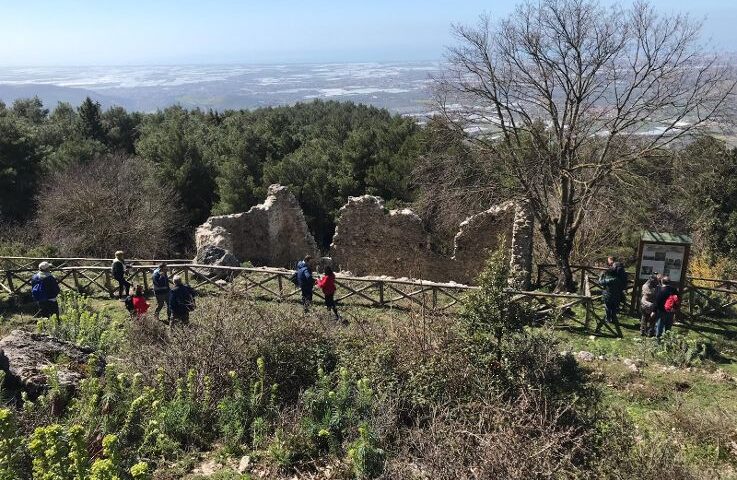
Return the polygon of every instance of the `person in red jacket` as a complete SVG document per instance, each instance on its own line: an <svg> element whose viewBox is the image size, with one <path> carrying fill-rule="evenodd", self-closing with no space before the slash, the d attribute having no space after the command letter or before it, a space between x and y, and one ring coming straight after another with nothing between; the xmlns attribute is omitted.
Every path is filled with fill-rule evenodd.
<svg viewBox="0 0 737 480"><path fill-rule="evenodd" d="M149 306L144 295L143 288L141 285L137 285L136 288L135 293L132 299L133 305L133 309L136 314L137 318L140 319L145 315L149 307Z"/></svg>
<svg viewBox="0 0 737 480"><path fill-rule="evenodd" d="M337 309L337 305L334 296L336 290L335 279L335 275L331 267L327 266L325 269L325 274L318 280L317 285L324 293L326 309L334 311L336 321L341 321Z"/></svg>

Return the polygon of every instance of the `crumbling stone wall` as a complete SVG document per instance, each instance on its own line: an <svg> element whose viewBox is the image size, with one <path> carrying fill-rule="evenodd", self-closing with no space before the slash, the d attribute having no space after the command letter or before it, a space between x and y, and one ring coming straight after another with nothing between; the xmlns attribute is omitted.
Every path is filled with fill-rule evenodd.
<svg viewBox="0 0 737 480"><path fill-rule="evenodd" d="M236 214L210 217L205 224L198 227L195 236L198 251L210 245L222 248L229 251L241 261L249 261L258 266L268 266L292 268L296 262L307 254L318 256L318 250L314 238L310 233L302 211L296 199L286 187L279 185L270 185L265 203L253 207L247 212Z"/></svg>
<svg viewBox="0 0 737 480"><path fill-rule="evenodd" d="M348 203L341 208L329 256L341 270L347 270L356 275L385 275L395 277L404 277L434 279L444 276L441 271L447 260L433 253L430 247L430 239L422 224L421 218L409 209L389 210L385 208L383 198L369 195L348 198Z"/></svg>
<svg viewBox="0 0 737 480"><path fill-rule="evenodd" d="M398 277L410 277L443 282L454 281L468 284L472 283L483 268L489 252L501 246L510 249L511 275L510 282L515 288L529 288L532 259L532 247L533 221L529 208L525 203L508 202L470 217L463 222L454 240L454 254L452 258L441 256L430 249L429 234L425 230L419 217L410 210L386 210L380 197L368 196L351 197L346 205L341 209L331 250L331 258L341 268L357 275L384 275Z"/></svg>
<svg viewBox="0 0 737 480"><path fill-rule="evenodd" d="M452 257L441 256L431 249L429 233L424 229L421 218L409 209L388 210L380 197L366 195L358 197L350 197L347 204L341 208L330 252L332 264L355 275L379 275L471 284L483 268L489 252L501 245L510 250L511 272L510 282L515 288L525 289L529 287L532 259L533 218L528 203L508 202L470 217L461 224L454 240L454 253ZM271 185L265 202L244 213L212 217L196 231L196 240L198 251L210 246L222 248L234 254L240 261L249 260L255 265L261 265L292 268L297 260L308 254L318 257L318 250L314 239L309 231L299 204L287 188L279 185Z"/></svg>

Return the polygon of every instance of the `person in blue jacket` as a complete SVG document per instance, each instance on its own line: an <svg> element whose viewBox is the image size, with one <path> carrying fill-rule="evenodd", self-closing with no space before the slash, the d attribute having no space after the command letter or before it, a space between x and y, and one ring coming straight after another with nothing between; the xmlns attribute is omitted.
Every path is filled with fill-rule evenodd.
<svg viewBox="0 0 737 480"><path fill-rule="evenodd" d="M32 294L33 298L37 301L40 309L40 314L48 319L53 315L59 316L59 308L57 300L60 290L58 283L54 276L50 272L52 265L48 262L44 261L39 264L39 269L38 273L34 274L31 280Z"/></svg>
<svg viewBox="0 0 737 480"><path fill-rule="evenodd" d="M302 302L305 314L307 313L312 302L314 285L315 285L315 280L313 274L313 270L312 263L314 258L310 255L306 255L304 259L297 264L297 284L300 288L302 297Z"/></svg>
<svg viewBox="0 0 737 480"><path fill-rule="evenodd" d="M167 321L171 320L171 313L168 302L170 289L169 280L167 272L167 267L166 263L162 263L153 271L152 278L153 287L157 305L155 312L155 316L158 321L160 312L166 305L167 313Z"/></svg>

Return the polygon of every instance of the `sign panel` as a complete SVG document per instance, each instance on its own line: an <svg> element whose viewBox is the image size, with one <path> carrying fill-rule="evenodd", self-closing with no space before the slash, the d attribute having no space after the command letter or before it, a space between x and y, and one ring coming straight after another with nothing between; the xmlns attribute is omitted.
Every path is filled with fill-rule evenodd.
<svg viewBox="0 0 737 480"><path fill-rule="evenodd" d="M642 251L642 256L640 260L640 269L637 276L641 280L647 280L654 273L658 273L669 276L671 281L678 283L681 281L686 246L680 245L655 244L644 243Z"/></svg>

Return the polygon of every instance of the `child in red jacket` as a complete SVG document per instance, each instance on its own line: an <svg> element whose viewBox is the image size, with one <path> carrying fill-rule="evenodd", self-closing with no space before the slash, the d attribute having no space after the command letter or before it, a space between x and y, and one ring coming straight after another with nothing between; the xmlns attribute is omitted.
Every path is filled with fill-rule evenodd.
<svg viewBox="0 0 737 480"><path fill-rule="evenodd" d="M149 307L149 306L144 295L143 288L141 285L137 285L135 293L132 299L133 305L133 310L136 314L137 318L140 319L145 315Z"/></svg>
<svg viewBox="0 0 737 480"><path fill-rule="evenodd" d="M335 275L331 267L327 266L325 269L325 274L318 280L317 285L323 292L325 299L325 305L328 310L332 310L335 315L336 320L341 321L337 309L337 305L334 296L336 290L335 281Z"/></svg>

